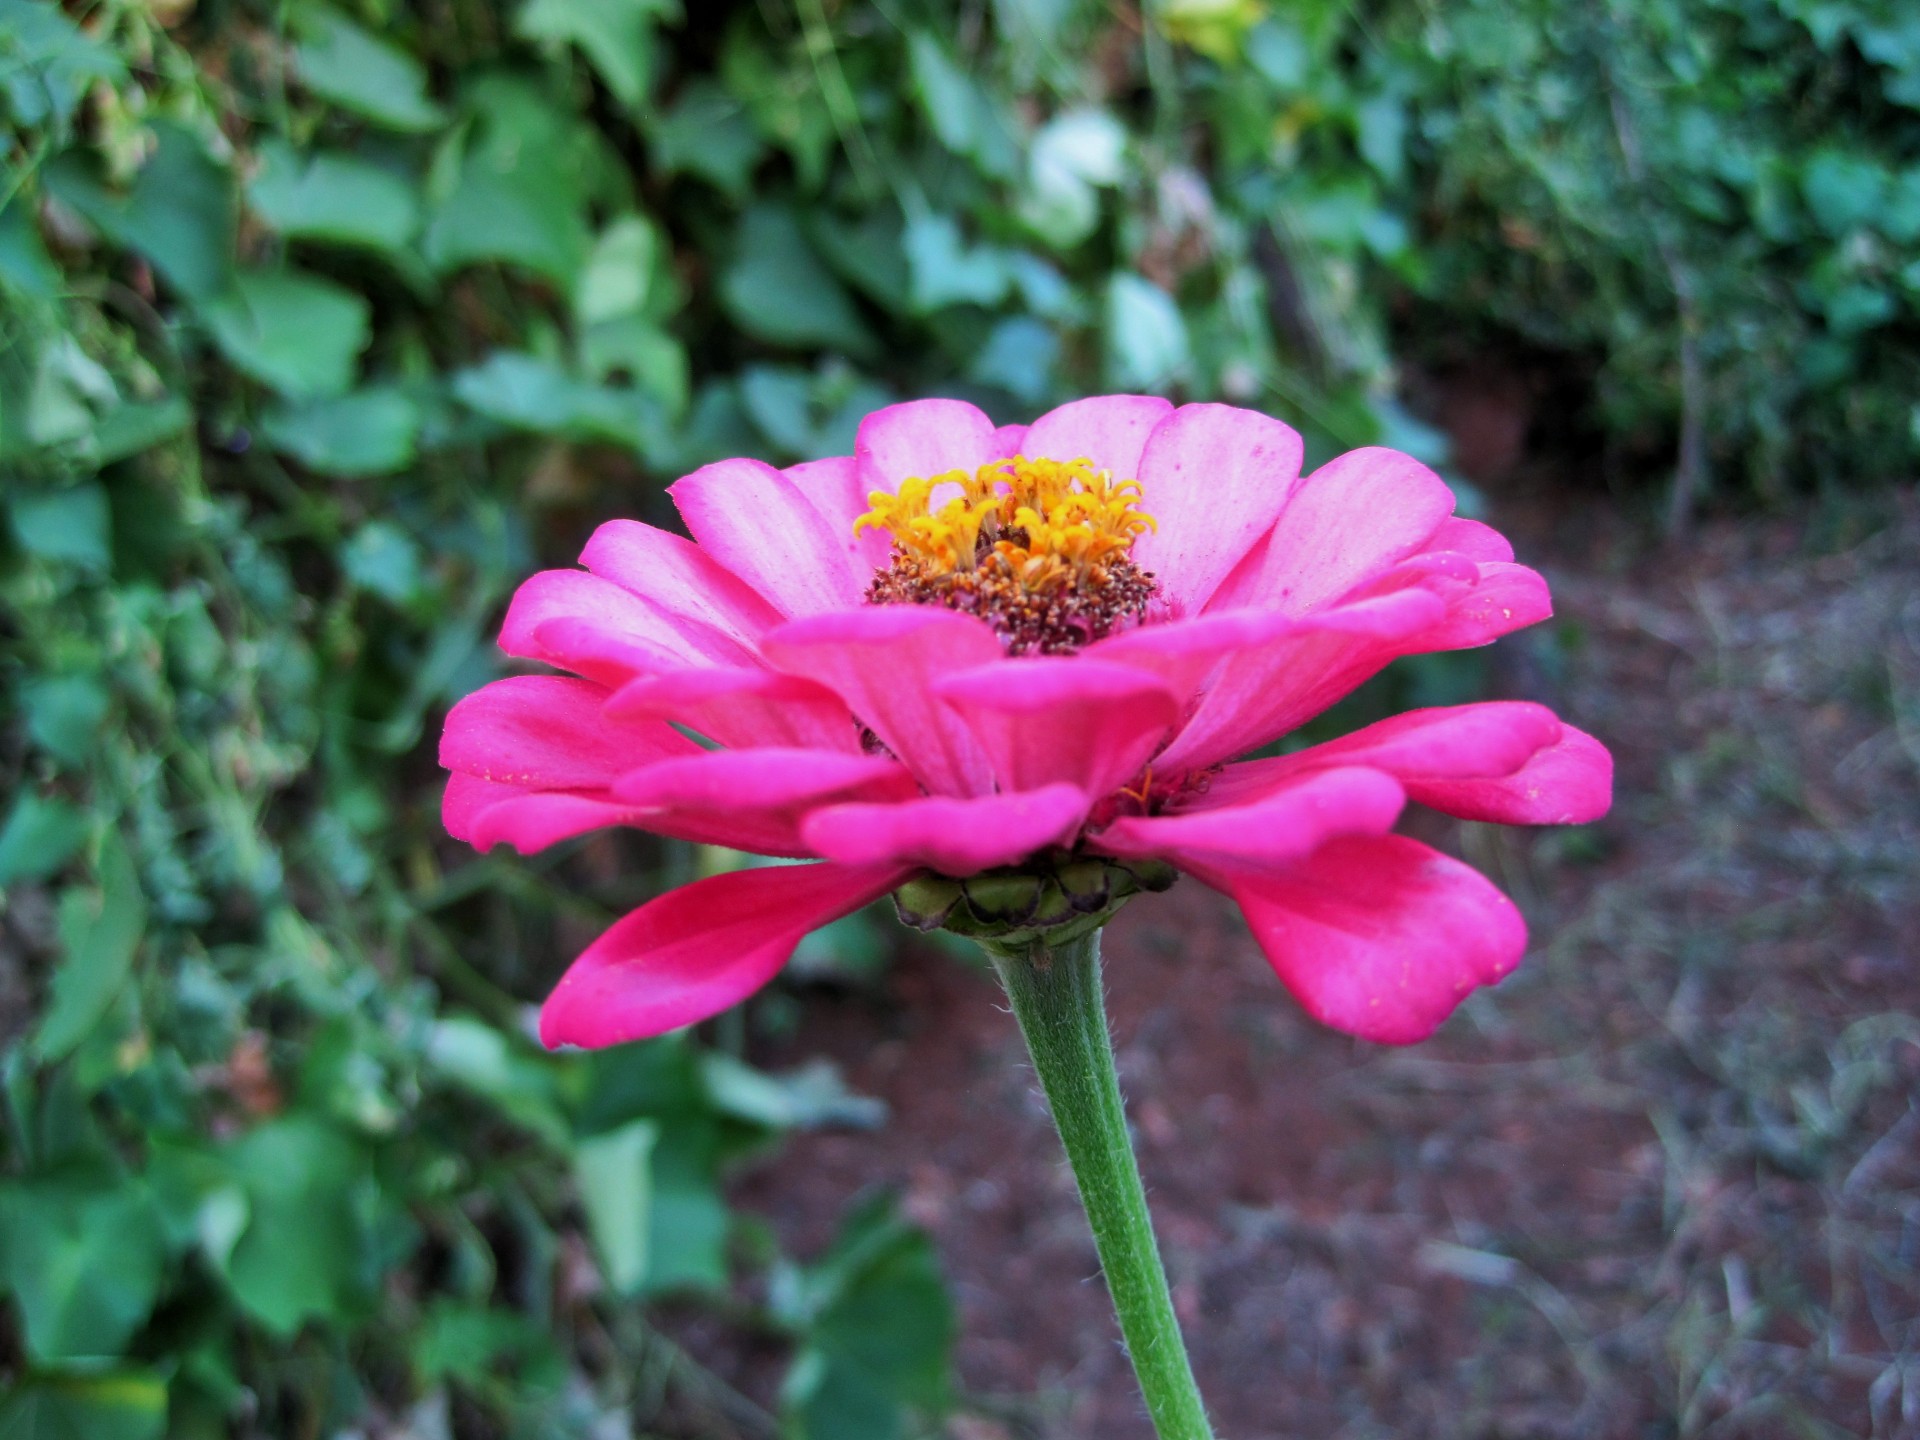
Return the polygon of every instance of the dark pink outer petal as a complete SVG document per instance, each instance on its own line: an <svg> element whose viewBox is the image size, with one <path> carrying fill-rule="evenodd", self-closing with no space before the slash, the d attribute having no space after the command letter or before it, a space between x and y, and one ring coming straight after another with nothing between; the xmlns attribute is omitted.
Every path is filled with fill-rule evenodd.
<svg viewBox="0 0 1920 1440"><path fill-rule="evenodd" d="M972 471L1006 453L992 420L972 404L952 399L927 399L896 404L867 414L858 428L855 451L862 485L867 491L896 492L902 480L912 477L929 478L954 470Z"/></svg>
<svg viewBox="0 0 1920 1440"><path fill-rule="evenodd" d="M1059 784L1032 791L987 795L963 799L935 795L894 804L852 803L815 809L802 821L802 837L817 854L846 863L893 863L927 868L961 877L1020 860L1039 850L1072 841L1089 809L1089 797L1075 786Z"/></svg>
<svg viewBox="0 0 1920 1440"><path fill-rule="evenodd" d="M1526 926L1515 905L1476 871L1413 840L1391 835L1334 839L1283 876L1195 870L1205 880L1237 900L1260 947L1281 978L1310 1014L1333 1028L1379 1043L1409 1044L1428 1037L1473 989L1499 981L1519 963L1526 946Z"/></svg>
<svg viewBox="0 0 1920 1440"><path fill-rule="evenodd" d="M1427 467L1400 452L1374 447L1349 452L1325 464L1300 482L1268 535L1212 598L1213 609L1253 607L1301 616L1330 604L1422 548L1451 514L1455 501L1450 488Z"/></svg>
<svg viewBox="0 0 1920 1440"><path fill-rule="evenodd" d="M727 747L782 746L842 751L859 750L858 727L846 705L831 690L800 677L763 669L679 668L642 677L617 690L605 707L610 718L673 720Z"/></svg>
<svg viewBox="0 0 1920 1440"><path fill-rule="evenodd" d="M541 1009L540 1032L543 1044L599 1047L657 1035L709 1018L759 990L779 971L804 935L897 888L912 872L899 867L848 867L830 864L745 869L699 881L660 897L616 923L574 962Z"/></svg>
<svg viewBox="0 0 1920 1440"><path fill-rule="evenodd" d="M1460 587L1450 594L1445 619L1421 637L1414 651L1423 652L1475 647L1488 644L1506 634L1549 618L1553 610L1546 580L1530 568L1512 563L1480 562L1478 583L1470 587Z"/></svg>
<svg viewBox="0 0 1920 1440"><path fill-rule="evenodd" d="M696 809L723 816L731 811L749 812L798 806L833 798L904 800L920 793L905 769L890 757L769 747L755 749L702 751L636 767L614 781L608 790L615 800L639 807Z"/></svg>
<svg viewBox="0 0 1920 1440"><path fill-rule="evenodd" d="M700 622L670 615L615 582L581 570L549 570L533 575L517 589L502 625L499 644L507 654L564 668L613 685L660 663L752 665L757 662L747 645Z"/></svg>
<svg viewBox="0 0 1920 1440"><path fill-rule="evenodd" d="M1000 641L983 622L945 609L919 606L870 606L796 622L768 634L763 643L763 654L779 669L811 679L835 691L932 793L966 796L990 790L992 777L987 757L959 715L937 698L932 687L943 676L1003 657Z"/></svg>
<svg viewBox="0 0 1920 1440"><path fill-rule="evenodd" d="M513 786L564 789L603 787L618 775L648 762L699 752L696 744L660 721L607 721L601 712L608 691L592 682L556 676L519 676L496 681L461 699L450 712L442 736L438 758L442 767Z"/></svg>
<svg viewBox="0 0 1920 1440"><path fill-rule="evenodd" d="M1244 804L1276 786L1290 785L1302 774L1335 766L1363 765L1382 770L1413 788L1434 781L1481 781L1510 776L1562 736L1562 722L1546 707L1526 702L1489 702L1406 711L1337 739L1282 756L1232 765L1213 780L1201 804Z"/></svg>
<svg viewBox="0 0 1920 1440"><path fill-rule="evenodd" d="M1023 444L1028 457L1066 461L1087 458L1098 468L1109 470L1117 480L1132 480L1140 477L1142 453L1150 433L1174 410L1170 402L1158 397L1127 395L1098 396L1070 402L1044 414L1028 428Z"/></svg>
<svg viewBox="0 0 1920 1440"><path fill-rule="evenodd" d="M680 536L637 521L618 519L603 523L590 538L579 559L588 570L643 598L657 611L727 637L750 654L761 633L785 618L754 590L692 542Z"/></svg>
<svg viewBox="0 0 1920 1440"><path fill-rule="evenodd" d="M1425 549L1457 553L1477 561L1511 562L1514 558L1513 546L1500 532L1483 523L1462 517L1453 516L1442 522L1426 543Z"/></svg>
<svg viewBox="0 0 1920 1440"><path fill-rule="evenodd" d="M1336 836L1383 835L1392 829L1406 801L1401 785L1380 771L1354 767L1328 770L1295 778L1291 784L1276 785L1238 805L1215 805L1162 815L1120 818L1090 839L1094 848L1124 858L1158 857L1200 873L1285 873Z"/></svg>
<svg viewBox="0 0 1920 1440"><path fill-rule="evenodd" d="M675 482L668 490L692 536L706 553L754 589L775 609L792 618L858 605L868 577L856 574L848 552L848 541L790 477L756 460L734 459L713 463Z"/></svg>
<svg viewBox="0 0 1920 1440"><path fill-rule="evenodd" d="M1158 578L1161 602L1174 616L1198 614L1232 571L1273 526L1297 480L1302 454L1301 438L1290 427L1259 413L1218 404L1189 404L1161 420L1148 437L1139 462L1144 507L1159 527L1136 541L1131 558Z"/></svg>
<svg viewBox="0 0 1920 1440"><path fill-rule="evenodd" d="M1134 778L1163 743L1180 711L1180 700L1164 682L1137 669L1086 658L1008 659L948 676L935 684L936 693L961 715L985 751L1002 790L1030 790L1061 781L1074 785L1090 796L1103 796Z"/></svg>
<svg viewBox="0 0 1920 1440"><path fill-rule="evenodd" d="M449 833L483 851L504 842L524 855L604 827L631 826L681 840L788 857L811 857L799 835L797 810L734 807L717 814L693 814L682 811L636 807L618 802L606 790L540 790L504 784L457 772L450 776L443 803L443 818Z"/></svg>

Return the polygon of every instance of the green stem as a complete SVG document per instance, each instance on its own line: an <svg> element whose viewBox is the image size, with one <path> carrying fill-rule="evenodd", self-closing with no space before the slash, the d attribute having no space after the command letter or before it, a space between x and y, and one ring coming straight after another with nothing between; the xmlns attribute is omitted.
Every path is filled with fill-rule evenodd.
<svg viewBox="0 0 1920 1440"><path fill-rule="evenodd" d="M1213 1440L1180 1332L1127 1128L1104 1007L1097 932L1051 947L1038 943L1016 952L988 949L1027 1043L1076 1180L1131 1359L1159 1440Z"/></svg>

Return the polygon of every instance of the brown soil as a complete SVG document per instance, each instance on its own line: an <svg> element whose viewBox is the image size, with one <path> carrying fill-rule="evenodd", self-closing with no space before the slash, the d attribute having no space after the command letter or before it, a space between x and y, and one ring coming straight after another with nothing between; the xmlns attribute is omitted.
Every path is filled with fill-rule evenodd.
<svg viewBox="0 0 1920 1440"><path fill-rule="evenodd" d="M1560 618L1499 647L1492 693L1546 699L1616 749L1620 799L1608 820L1581 833L1501 831L1422 816L1422 831L1484 868L1521 901L1535 929L1530 961L1423 1046L1398 1052L1361 1045L1313 1025L1279 987L1228 902L1191 881L1130 907L1107 934L1111 1013L1143 1167L1196 1366L1222 1437L1920 1435L1920 849L1920 509L1912 506L1854 545L1814 545L1802 521L1715 525L1677 556L1585 504L1526 502L1521 490L1496 499L1497 519L1554 580ZM810 994L798 1035L755 1056L773 1066L824 1053L892 1111L881 1131L802 1135L737 1184L737 1198L802 1255L817 1250L856 1191L889 1184L935 1237L961 1306L960 1378L975 1403L951 1434L1146 1440L1150 1435L1100 1282L1092 1244L1011 1019L988 973L935 947L908 948L874 996Z"/></svg>

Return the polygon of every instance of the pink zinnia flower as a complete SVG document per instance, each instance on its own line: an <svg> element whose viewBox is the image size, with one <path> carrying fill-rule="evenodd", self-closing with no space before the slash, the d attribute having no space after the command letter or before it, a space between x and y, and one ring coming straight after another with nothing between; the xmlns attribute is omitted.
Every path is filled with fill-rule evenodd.
<svg viewBox="0 0 1920 1440"><path fill-rule="evenodd" d="M893 891L910 919L990 936L1100 923L1126 896L1185 872L1232 897L1279 976L1313 1015L1334 1028L1389 1044L1423 1039L1476 987L1498 981L1520 961L1526 930L1515 905L1473 869L1391 830L1409 798L1456 817L1521 824L1587 822L1610 805L1611 759L1602 745L1535 704L1498 702L1414 711L1284 757L1235 762L1320 713L1399 656L1480 645L1550 614L1546 585L1489 526L1453 516L1454 495L1430 469L1390 449L1359 449L1300 478L1300 437L1273 418L1233 407L1114 395L1065 404L1029 426L996 427L974 406L944 399L896 405L865 417L854 454L780 469L746 458L711 464L670 487L692 541L640 523L613 520L593 535L576 569L535 574L516 594L500 635L505 652L573 673L503 678L458 703L442 737L448 830L482 848L505 841L524 853L608 824L819 864L740 869L669 892L619 921L574 962L541 1013L544 1042L599 1046L656 1034L708 1018L765 986L806 933Z"/></svg>

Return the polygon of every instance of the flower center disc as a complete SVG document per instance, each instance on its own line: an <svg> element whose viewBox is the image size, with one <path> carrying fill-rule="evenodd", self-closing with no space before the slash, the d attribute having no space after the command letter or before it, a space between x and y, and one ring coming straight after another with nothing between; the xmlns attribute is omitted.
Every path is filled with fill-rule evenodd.
<svg viewBox="0 0 1920 1440"><path fill-rule="evenodd" d="M1138 481L1116 479L1084 458L1065 462L1016 456L966 471L905 479L894 494L877 490L867 497L872 508L855 522L856 535L869 527L885 531L894 542L889 564L877 572L865 598L876 604L938 604L977 615L994 627L1012 653L1067 653L1141 619L1157 588L1153 576L1133 563L1129 553L1136 538L1157 526L1142 508Z"/></svg>

